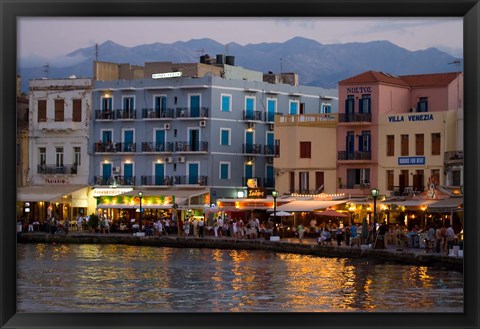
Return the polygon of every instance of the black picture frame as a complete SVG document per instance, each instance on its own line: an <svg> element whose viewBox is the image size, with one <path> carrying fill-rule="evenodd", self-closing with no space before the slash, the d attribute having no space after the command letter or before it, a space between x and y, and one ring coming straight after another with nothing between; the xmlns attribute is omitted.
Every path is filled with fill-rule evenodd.
<svg viewBox="0 0 480 329"><path fill-rule="evenodd" d="M0 0L2 38L0 53L1 66L0 111L0 132L2 136L0 146L0 208L2 212L0 230L0 328L224 328L318 328L479 328L479 283L479 224L480 218L477 207L480 203L478 167L479 169L480 109L480 71L479 67L480 49L480 6L477 0L293 0L286 1L248 0L160 0L90 1L70 0L56 1L28 0L24 1ZM465 98L464 127L465 181L464 185L465 225L464 263L465 293L465 313L460 313L304 313L243 313L199 314L171 313L76 313L16 313L16 249L15 220L16 184L15 180L16 74L16 44L17 18L22 16L176 16L231 17L251 16L256 17L275 16L398 17L464 17L464 90Z"/></svg>

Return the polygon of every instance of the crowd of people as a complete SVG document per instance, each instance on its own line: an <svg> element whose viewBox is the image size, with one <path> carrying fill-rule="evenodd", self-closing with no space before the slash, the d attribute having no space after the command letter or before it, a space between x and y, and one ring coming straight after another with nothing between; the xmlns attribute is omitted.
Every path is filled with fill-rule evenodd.
<svg viewBox="0 0 480 329"><path fill-rule="evenodd" d="M318 243L322 245L332 245L335 241L337 246L355 246L359 247L363 244L372 245L376 248L387 248L390 244L402 249L415 246L414 240L422 235L427 251L439 253L449 251L457 241L457 237L451 225L435 224L429 225L424 231L415 225L409 230L397 224L388 226L385 222L376 224L375 231L372 225L363 226L356 223L346 226L327 223L317 224L316 220L311 220L310 223L302 223L292 228L291 232L302 242L305 237L316 238ZM176 221L170 217L140 220L133 218L113 221L105 215L98 217L98 222L92 227L89 216L78 215L72 222L68 217L61 221L55 216L41 221L34 219L17 218L17 232L32 232L61 233L68 234L70 229L78 231L90 231L102 233L120 232L129 233L143 232L148 236L157 236L178 234ZM217 237L230 237L236 239L248 239L267 238L271 235L279 232L282 226L276 224L271 220L260 221L256 216L246 220L219 216L207 222L203 216L186 216L184 221L180 220L180 235L186 237L203 237L207 235ZM368 232L361 233L366 228Z"/></svg>

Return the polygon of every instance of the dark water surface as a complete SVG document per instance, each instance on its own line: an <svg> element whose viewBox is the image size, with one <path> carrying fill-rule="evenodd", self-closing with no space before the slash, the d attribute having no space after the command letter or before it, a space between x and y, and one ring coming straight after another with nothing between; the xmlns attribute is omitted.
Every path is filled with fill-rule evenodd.
<svg viewBox="0 0 480 329"><path fill-rule="evenodd" d="M463 312L463 273L410 265L390 264L364 258L354 259L326 258L312 256L256 251L180 248L166 248L118 245L31 244L17 244L17 312L240 312L359 312Z"/></svg>

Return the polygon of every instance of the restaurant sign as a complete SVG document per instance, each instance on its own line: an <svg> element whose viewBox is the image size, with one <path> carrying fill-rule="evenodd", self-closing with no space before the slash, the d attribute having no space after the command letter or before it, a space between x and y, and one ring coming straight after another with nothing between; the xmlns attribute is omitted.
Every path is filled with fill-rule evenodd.
<svg viewBox="0 0 480 329"><path fill-rule="evenodd" d="M398 165L425 165L425 157L421 156L423 157L399 157L398 160Z"/></svg>
<svg viewBox="0 0 480 329"><path fill-rule="evenodd" d="M129 192L133 190L133 188L97 188L93 190L93 197L108 196L114 196L119 195L124 193Z"/></svg>
<svg viewBox="0 0 480 329"><path fill-rule="evenodd" d="M266 190L262 188L250 188L248 189L247 190L247 198L265 198L266 196Z"/></svg>

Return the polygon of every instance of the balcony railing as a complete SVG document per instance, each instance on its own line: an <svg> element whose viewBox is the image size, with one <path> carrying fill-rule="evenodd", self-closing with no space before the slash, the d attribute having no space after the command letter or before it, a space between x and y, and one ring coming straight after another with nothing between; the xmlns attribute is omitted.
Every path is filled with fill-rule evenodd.
<svg viewBox="0 0 480 329"><path fill-rule="evenodd" d="M273 156L275 155L274 151L275 153L275 146L273 145L264 145L264 154L266 155Z"/></svg>
<svg viewBox="0 0 480 329"><path fill-rule="evenodd" d="M262 152L262 145L260 144L243 144L243 153L246 154L261 154Z"/></svg>
<svg viewBox="0 0 480 329"><path fill-rule="evenodd" d="M372 122L372 114L370 113L339 113L338 116L338 121L341 122Z"/></svg>
<svg viewBox="0 0 480 329"><path fill-rule="evenodd" d="M179 142L175 142L175 151L178 152L208 152L208 142L202 141L203 142L191 143L184 141L177 141Z"/></svg>
<svg viewBox="0 0 480 329"><path fill-rule="evenodd" d="M262 121L262 113L265 113L261 111L244 111L243 114L243 120L248 121Z"/></svg>
<svg viewBox="0 0 480 329"><path fill-rule="evenodd" d="M173 142L162 143L146 142L142 142L142 152L165 152L169 153L173 152Z"/></svg>
<svg viewBox="0 0 480 329"><path fill-rule="evenodd" d="M114 143L108 142L104 143L100 142L98 142L94 144L94 152L99 153L112 153L131 152L136 152L136 143Z"/></svg>
<svg viewBox="0 0 480 329"><path fill-rule="evenodd" d="M97 120L113 120L115 119L115 115L114 111L110 110L95 110L94 113L94 118Z"/></svg>
<svg viewBox="0 0 480 329"><path fill-rule="evenodd" d="M141 176L141 185L162 186L172 186L173 184L173 176Z"/></svg>
<svg viewBox="0 0 480 329"><path fill-rule="evenodd" d="M72 175L77 174L77 165L70 165L72 164L58 166L54 164L40 164L38 165L37 166L37 174L70 174Z"/></svg>
<svg viewBox="0 0 480 329"><path fill-rule="evenodd" d="M342 151L338 151L338 160L371 160L371 151L365 152L366 151L360 152L361 151L350 152Z"/></svg>
<svg viewBox="0 0 480 329"><path fill-rule="evenodd" d="M191 118L207 118L209 113L209 108L207 107L183 107L179 108L175 108L176 118L186 118L184 119Z"/></svg>
<svg viewBox="0 0 480 329"><path fill-rule="evenodd" d="M131 120L135 120L136 118L136 110L134 109L128 109L130 110L122 109L117 109L116 112L116 119L123 120L127 119Z"/></svg>
<svg viewBox="0 0 480 329"><path fill-rule="evenodd" d="M190 176L174 176L173 179L173 185L193 185L206 186L207 184L207 180L208 176L207 176L188 175Z"/></svg>
<svg viewBox="0 0 480 329"><path fill-rule="evenodd" d="M444 161L445 163L458 162L463 162L463 151L452 151L448 152L445 152L444 157Z"/></svg>
<svg viewBox="0 0 480 329"><path fill-rule="evenodd" d="M135 186L135 176L125 176L113 175L108 177L102 176L94 176L94 184L97 185L111 185L113 184L131 186Z"/></svg>
<svg viewBox="0 0 480 329"><path fill-rule="evenodd" d="M175 109L171 108L161 109L146 108L142 109L142 119L173 119L175 116Z"/></svg>

